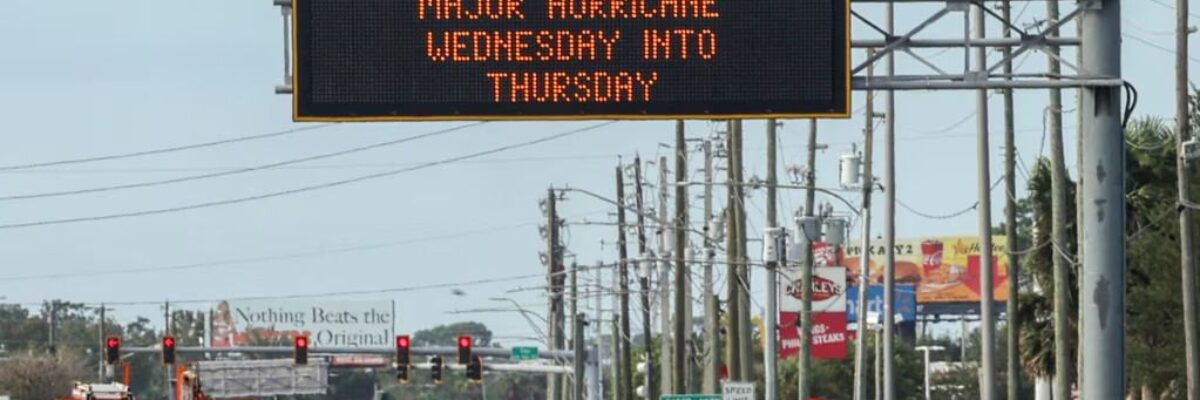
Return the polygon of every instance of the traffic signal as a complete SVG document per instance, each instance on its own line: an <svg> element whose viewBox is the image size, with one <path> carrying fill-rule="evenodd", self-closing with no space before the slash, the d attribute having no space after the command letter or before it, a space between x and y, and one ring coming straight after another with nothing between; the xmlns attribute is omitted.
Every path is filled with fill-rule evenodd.
<svg viewBox="0 0 1200 400"><path fill-rule="evenodd" d="M176 339L171 336L167 336L162 339L161 350L162 348L162 362L165 364L175 364L176 360Z"/></svg>
<svg viewBox="0 0 1200 400"><path fill-rule="evenodd" d="M460 336L457 341L458 347L458 364L463 365L469 364L471 361L472 341L472 337L468 336Z"/></svg>
<svg viewBox="0 0 1200 400"><path fill-rule="evenodd" d="M400 335L396 337L396 363L398 366L406 366L411 364L410 359L411 340L409 335Z"/></svg>
<svg viewBox="0 0 1200 400"><path fill-rule="evenodd" d="M432 381L436 384L442 383L443 379L443 360L441 356L435 356L430 359L432 376Z"/></svg>
<svg viewBox="0 0 1200 400"><path fill-rule="evenodd" d="M307 365L308 352L310 344L308 336L296 336L294 339L294 363L297 365Z"/></svg>
<svg viewBox="0 0 1200 400"><path fill-rule="evenodd" d="M409 383L410 377L409 375L410 371L410 365L399 365L397 368L397 379L400 383L405 384Z"/></svg>
<svg viewBox="0 0 1200 400"><path fill-rule="evenodd" d="M105 345L106 351L105 356L105 360L108 365L114 365L118 363L120 359L120 338L115 336L111 336L106 339Z"/></svg>
<svg viewBox="0 0 1200 400"><path fill-rule="evenodd" d="M482 374L483 370L482 359L476 355L467 366L466 369L466 375L468 379L472 381L477 383L482 381Z"/></svg>

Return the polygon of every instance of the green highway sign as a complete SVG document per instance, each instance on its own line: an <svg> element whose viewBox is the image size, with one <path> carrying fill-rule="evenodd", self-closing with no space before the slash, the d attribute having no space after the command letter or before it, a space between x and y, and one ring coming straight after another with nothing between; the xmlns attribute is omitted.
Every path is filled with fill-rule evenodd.
<svg viewBox="0 0 1200 400"><path fill-rule="evenodd" d="M539 352L538 348L534 347L512 347L512 353L511 360L537 360L539 357Z"/></svg>
<svg viewBox="0 0 1200 400"><path fill-rule="evenodd" d="M664 395L660 397L660 400L720 400L722 399L721 395L707 394L680 394L676 395Z"/></svg>

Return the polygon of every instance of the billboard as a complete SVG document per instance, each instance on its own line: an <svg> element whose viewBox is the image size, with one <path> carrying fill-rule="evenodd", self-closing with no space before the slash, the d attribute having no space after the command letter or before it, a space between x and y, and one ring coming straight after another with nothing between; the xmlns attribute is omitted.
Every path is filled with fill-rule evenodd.
<svg viewBox="0 0 1200 400"><path fill-rule="evenodd" d="M393 345L395 316L393 303L389 301L320 301L250 300L246 301L224 301L218 304L213 311L212 324L212 347L232 347L286 343L295 335L309 335L313 347L389 347Z"/></svg>
<svg viewBox="0 0 1200 400"><path fill-rule="evenodd" d="M901 314L896 320L915 321L917 312L916 287L910 284L904 284L895 286L895 298L896 314ZM872 313L879 313L883 312L884 296L883 285L871 285L868 289L868 316ZM856 323L858 315L858 305L859 292L857 286L850 286L847 290L847 323Z"/></svg>
<svg viewBox="0 0 1200 400"><path fill-rule="evenodd" d="M916 302L922 304L951 303L977 303L981 301L981 256L978 236L948 236L944 237L929 237L897 240L895 248L896 263L895 268L897 284L910 284L916 286ZM1009 268L1004 257L996 257L1002 254L1007 242L1005 236L994 236L992 257L994 269L993 279L994 301L1004 301L1008 298L1007 285ZM851 242L844 249L841 265L846 266L852 282L857 282L863 248L860 242ZM882 265L885 261L885 247L874 241L870 249L869 280L872 284L883 283Z"/></svg>
<svg viewBox="0 0 1200 400"><path fill-rule="evenodd" d="M811 334L812 356L819 359L841 359L847 356L847 290L846 269L839 266L831 267L815 267L812 282L812 316L813 322ZM780 331L779 356L783 358L795 357L799 355L802 329L800 316L803 309L802 296L803 281L800 267L794 264L780 269L781 277L779 281L781 295L779 321ZM824 244L816 243L813 248L818 250L826 248Z"/></svg>
<svg viewBox="0 0 1200 400"><path fill-rule="evenodd" d="M848 117L850 109L849 0L768 0L746 1L688 0L475 0L293 0L293 118L298 121L585 119L713 119L779 117Z"/></svg>

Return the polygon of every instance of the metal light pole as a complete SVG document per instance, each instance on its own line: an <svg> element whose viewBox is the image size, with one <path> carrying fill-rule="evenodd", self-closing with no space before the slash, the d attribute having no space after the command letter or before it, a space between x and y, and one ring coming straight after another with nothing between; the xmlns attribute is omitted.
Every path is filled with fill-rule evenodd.
<svg viewBox="0 0 1200 400"><path fill-rule="evenodd" d="M886 94L886 108L885 145L886 149L885 162L886 167L885 178L886 183L885 222L884 236L886 245L884 269L883 346L884 379L882 391L884 400L896 400L895 385L895 322L894 318L895 280L895 213L897 190L895 174L896 146L895 148L896 131L895 91L889 90ZM894 32L895 15L893 2L888 2L886 8L887 32ZM888 77L895 77L895 53L889 53L887 57L886 69Z"/></svg>
<svg viewBox="0 0 1200 400"><path fill-rule="evenodd" d="M1080 111L1083 115L1084 132L1090 136L1083 141L1082 200L1084 235L1082 250L1084 263L1079 290L1082 314L1080 350L1087 358L1082 371L1082 399L1116 399L1125 396L1125 264L1125 144L1121 121L1123 109L1121 87L1111 86L1099 87L1091 86L1083 89ZM1121 77L1121 16L1119 0L1098 0L1082 12L1079 22L1083 31L1081 40L1082 68L1092 73L1114 78Z"/></svg>
<svg viewBox="0 0 1200 400"><path fill-rule="evenodd" d="M919 346L914 349L923 352L924 358L924 398L927 400L931 400L931 383L930 364L931 362L930 353L936 351L941 351L946 350L941 346Z"/></svg>

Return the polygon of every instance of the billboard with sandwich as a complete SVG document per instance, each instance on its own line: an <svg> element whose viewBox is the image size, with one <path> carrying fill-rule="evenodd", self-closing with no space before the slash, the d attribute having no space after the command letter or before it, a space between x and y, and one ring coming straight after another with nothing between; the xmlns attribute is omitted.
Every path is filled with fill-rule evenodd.
<svg viewBox="0 0 1200 400"><path fill-rule="evenodd" d="M949 236L945 237L929 237L897 240L895 251L896 262L895 277L897 284L910 284L916 287L917 302L922 304L980 302L982 289L981 284L982 256L978 236ZM993 284L995 302L1007 300L1008 267L1005 257L1000 257L1007 242L1006 236L994 236L992 260L994 265ZM864 250L860 242L847 243L840 258L841 265L847 267L848 281L855 284L858 280L861 259ZM869 281L873 284L882 283L886 249L879 241L874 241L869 249Z"/></svg>

